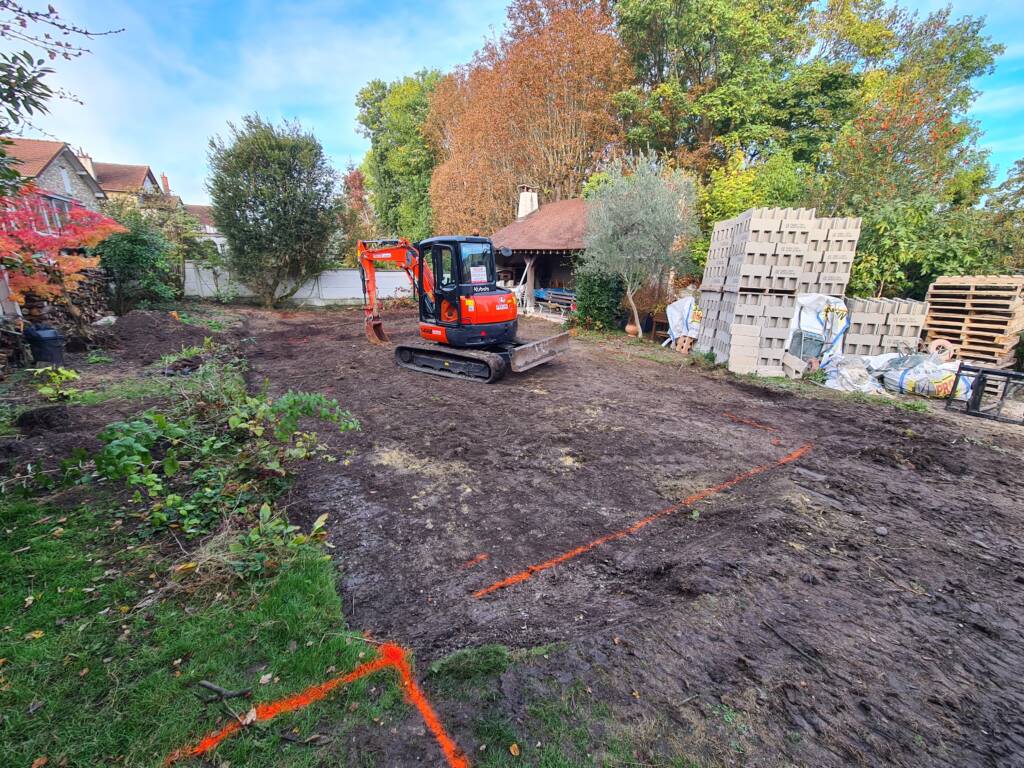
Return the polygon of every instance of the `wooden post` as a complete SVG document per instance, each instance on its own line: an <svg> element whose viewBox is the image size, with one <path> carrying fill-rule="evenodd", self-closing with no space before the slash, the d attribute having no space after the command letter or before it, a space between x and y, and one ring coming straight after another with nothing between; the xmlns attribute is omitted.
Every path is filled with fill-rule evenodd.
<svg viewBox="0 0 1024 768"><path fill-rule="evenodd" d="M527 308L533 310L536 305L534 294L535 284L535 262L536 256L524 256L526 267L526 276L525 293Z"/></svg>

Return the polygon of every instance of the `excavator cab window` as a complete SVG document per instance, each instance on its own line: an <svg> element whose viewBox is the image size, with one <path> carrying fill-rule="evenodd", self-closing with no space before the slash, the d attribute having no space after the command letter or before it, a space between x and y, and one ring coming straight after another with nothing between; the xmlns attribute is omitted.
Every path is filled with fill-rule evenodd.
<svg viewBox="0 0 1024 768"><path fill-rule="evenodd" d="M455 265L452 247L448 245L434 245L433 249L437 270L436 272L439 276L439 287L446 289L450 289L456 287L457 279L455 273Z"/></svg>
<svg viewBox="0 0 1024 768"><path fill-rule="evenodd" d="M460 318L460 311L458 291L458 276L457 272L458 264L454 249L451 244L435 243L431 248L433 271L437 277L436 296L430 308L430 321L451 325L458 325ZM421 308L421 319L428 319L423 317L423 308Z"/></svg>
<svg viewBox="0 0 1024 768"><path fill-rule="evenodd" d="M462 283L478 285L492 283L494 279L494 261L490 244L486 243L462 242L461 247L461 267Z"/></svg>

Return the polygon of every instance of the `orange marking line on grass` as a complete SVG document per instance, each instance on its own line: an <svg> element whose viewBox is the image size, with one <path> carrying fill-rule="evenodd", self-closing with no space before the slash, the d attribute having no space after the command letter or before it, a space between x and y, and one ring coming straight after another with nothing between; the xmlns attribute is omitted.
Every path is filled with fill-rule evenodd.
<svg viewBox="0 0 1024 768"><path fill-rule="evenodd" d="M802 457L812 449L813 443L807 443L778 460L768 464L760 465L715 486L707 488L692 494L676 504L654 513L637 521L625 528L605 535L539 564L532 565L517 573L474 592L473 597L479 599L491 593L525 581L537 574L594 550L598 547L615 541L633 534L641 529L694 503L716 494L764 472L792 462Z"/></svg>
<svg viewBox="0 0 1024 768"><path fill-rule="evenodd" d="M469 762L462 750L446 732L440 720L414 679L408 661L408 652L398 645L385 643L380 646L380 657L360 666L351 672L310 687L299 693L276 701L260 704L255 707L255 723L270 720L282 714L304 708L327 697L334 689L386 668L394 668L398 674L405 697L417 710L440 747L450 768L469 768ZM234 720L219 730L207 735L194 745L182 747L170 753L165 760L164 767L183 759L202 756L216 748L220 743L244 727L242 722Z"/></svg>
<svg viewBox="0 0 1024 768"><path fill-rule="evenodd" d="M480 553L471 559L463 563L460 567L460 569L467 569L486 561L489 557L489 553Z"/></svg>

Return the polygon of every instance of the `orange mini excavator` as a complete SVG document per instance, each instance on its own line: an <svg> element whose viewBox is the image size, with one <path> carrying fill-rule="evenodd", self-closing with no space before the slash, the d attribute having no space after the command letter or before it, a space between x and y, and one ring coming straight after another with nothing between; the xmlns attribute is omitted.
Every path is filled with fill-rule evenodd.
<svg viewBox="0 0 1024 768"><path fill-rule="evenodd" d="M403 343L394 348L398 366L428 373L488 383L501 379L508 371L521 372L548 362L567 346L569 334L563 333L533 342L517 341L517 306L513 293L496 285L494 247L488 238L460 236L439 236L412 244L407 239L358 242L358 255L364 281L366 334L371 343L382 344L390 341L383 328L377 291L376 268L379 263L394 264L404 270L412 283L419 310L419 333L426 342Z"/></svg>

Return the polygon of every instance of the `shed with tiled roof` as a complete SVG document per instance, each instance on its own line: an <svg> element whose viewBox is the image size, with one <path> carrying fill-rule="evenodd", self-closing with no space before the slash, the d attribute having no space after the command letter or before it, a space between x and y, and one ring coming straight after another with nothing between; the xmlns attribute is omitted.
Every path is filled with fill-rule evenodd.
<svg viewBox="0 0 1024 768"><path fill-rule="evenodd" d="M525 185L520 187L519 216L515 221L492 234L491 239L497 252L496 259L498 271L510 276L512 283L525 282L527 304L533 306L535 291L551 289L571 289L573 285L573 259L585 249L586 206L582 197L553 202L537 206L537 191Z"/></svg>

